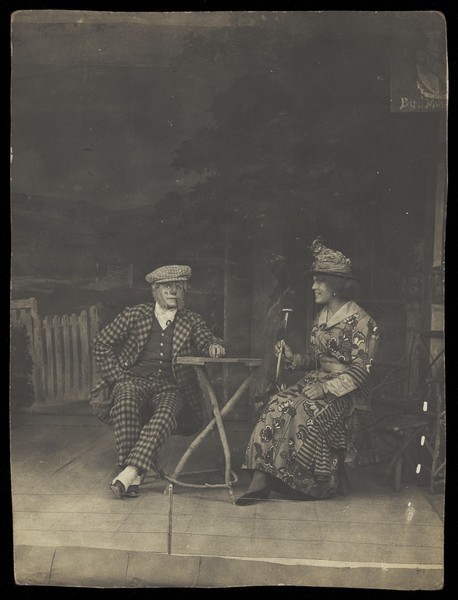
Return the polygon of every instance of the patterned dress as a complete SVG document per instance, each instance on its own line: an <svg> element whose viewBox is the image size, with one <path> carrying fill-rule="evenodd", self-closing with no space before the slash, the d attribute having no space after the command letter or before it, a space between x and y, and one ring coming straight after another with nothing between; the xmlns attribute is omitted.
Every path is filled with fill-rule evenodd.
<svg viewBox="0 0 458 600"><path fill-rule="evenodd" d="M311 352L305 355L295 354L288 368L306 370L306 375L295 384L284 391L274 395L263 409L250 439L242 468L259 470L278 478L292 489L317 498L330 497L336 493L338 456L347 449L352 440L349 425L356 409L367 411L370 407L370 372L378 340L377 326L372 318L354 301L345 303L329 320L326 306L319 314L315 320L311 335ZM306 384L319 382L323 385L324 396L316 400L308 400L302 392Z"/></svg>

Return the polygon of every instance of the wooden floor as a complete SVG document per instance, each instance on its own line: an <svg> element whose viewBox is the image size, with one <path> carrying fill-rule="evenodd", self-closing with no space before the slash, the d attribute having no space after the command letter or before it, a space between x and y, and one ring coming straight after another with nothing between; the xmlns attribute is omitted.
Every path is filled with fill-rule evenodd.
<svg viewBox="0 0 458 600"><path fill-rule="evenodd" d="M234 507L226 490L175 488L173 497L171 539L169 535L169 497L163 494L165 483L149 472L140 498L116 500L109 488L116 460L113 432L90 415L84 405L76 405L65 410L47 414L21 414L14 419L11 432L15 562L16 582L27 584L120 587L179 586L290 585L395 589L440 589L443 577L443 495L429 495L425 489L409 484L398 494L381 485L383 466L349 471L352 487L350 496L315 502L293 502L276 495L267 501L248 507ZM235 464L239 464L250 428L239 423L227 423ZM171 472L190 439L176 437L169 440L161 455L166 472ZM187 466L187 471L214 468L215 453L210 441ZM239 480L234 489L236 497L244 492L248 481L245 473L238 471ZM188 480L198 482L198 475L190 475ZM208 473L210 480L220 476L216 473Z"/></svg>

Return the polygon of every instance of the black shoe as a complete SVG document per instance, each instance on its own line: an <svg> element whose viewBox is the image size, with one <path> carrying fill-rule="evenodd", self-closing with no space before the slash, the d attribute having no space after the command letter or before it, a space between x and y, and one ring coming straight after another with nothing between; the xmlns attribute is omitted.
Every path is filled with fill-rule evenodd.
<svg viewBox="0 0 458 600"><path fill-rule="evenodd" d="M280 479L276 478L272 485L272 489L277 493L286 497L292 500L303 501L311 501L319 499L314 496L308 495L301 492L290 487Z"/></svg>
<svg viewBox="0 0 458 600"><path fill-rule="evenodd" d="M118 499L127 498L135 498L139 497L139 486L135 484L128 487L127 491L122 482L116 479L110 486L111 490Z"/></svg>
<svg viewBox="0 0 458 600"><path fill-rule="evenodd" d="M111 489L115 496L119 499L123 498L126 492L125 487L122 482L118 481L120 480L115 480L110 486Z"/></svg>
<svg viewBox="0 0 458 600"><path fill-rule="evenodd" d="M239 506L246 506L254 504L261 500L265 500L269 497L271 490L271 485L267 485L262 488L258 490L251 492L245 494L236 500L235 504Z"/></svg>
<svg viewBox="0 0 458 600"><path fill-rule="evenodd" d="M139 497L139 486L135 484L134 485L130 485L126 492L125 491L124 497L132 498L136 498Z"/></svg>

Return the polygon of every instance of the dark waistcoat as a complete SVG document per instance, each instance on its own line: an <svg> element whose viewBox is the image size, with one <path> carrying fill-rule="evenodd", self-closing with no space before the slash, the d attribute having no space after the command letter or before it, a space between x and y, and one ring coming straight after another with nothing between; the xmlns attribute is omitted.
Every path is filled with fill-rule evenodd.
<svg viewBox="0 0 458 600"><path fill-rule="evenodd" d="M147 378L154 375L159 376L167 375L172 376L172 354L173 334L175 325L175 321L169 325L163 331L156 317L154 317L151 331L148 339L136 363L130 369L135 375Z"/></svg>

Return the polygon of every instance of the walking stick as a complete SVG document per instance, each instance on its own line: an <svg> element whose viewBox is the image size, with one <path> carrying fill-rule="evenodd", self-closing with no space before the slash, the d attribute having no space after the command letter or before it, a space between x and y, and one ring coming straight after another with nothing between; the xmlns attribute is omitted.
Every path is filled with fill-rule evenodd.
<svg viewBox="0 0 458 600"><path fill-rule="evenodd" d="M284 347L284 339L286 336L287 326L289 313L293 312L292 309L286 308L282 309L283 315L283 338L281 344L281 348L277 358L276 376L275 381L278 390L280 388L278 383L279 381L279 377Z"/></svg>

